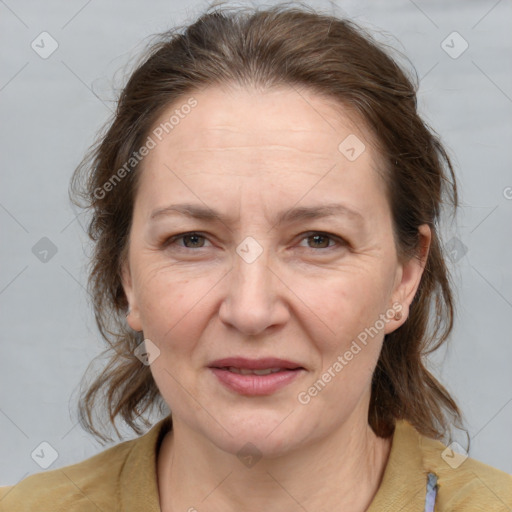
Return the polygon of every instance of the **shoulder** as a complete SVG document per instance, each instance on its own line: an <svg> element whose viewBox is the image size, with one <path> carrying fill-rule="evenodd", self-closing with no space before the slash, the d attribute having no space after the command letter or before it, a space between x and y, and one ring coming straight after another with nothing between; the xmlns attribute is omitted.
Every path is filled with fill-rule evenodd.
<svg viewBox="0 0 512 512"><path fill-rule="evenodd" d="M506 473L469 457L459 455L441 442L423 435L407 420L400 420L396 423L388 459L379 488L367 512L410 512L420 510L434 510L438 512L510 512L512 508L512 477Z"/></svg>
<svg viewBox="0 0 512 512"><path fill-rule="evenodd" d="M396 424L389 455L380 486L367 512L394 512L398 510L409 512L420 510L434 510L438 512L510 512L512 508L512 476L506 473L467 456L461 456L440 441L424 436L407 421L399 420Z"/></svg>
<svg viewBox="0 0 512 512"><path fill-rule="evenodd" d="M140 437L117 444L81 462L53 470L31 475L12 486L0 488L0 512L65 512L114 511L132 512L143 510L147 512L156 512L160 510L157 483L156 460L159 443L172 424L170 415L155 424L150 430Z"/></svg>
<svg viewBox="0 0 512 512"><path fill-rule="evenodd" d="M136 440L123 442L78 463L52 470L31 475L14 485L0 488L0 511L18 512L35 510L56 512L71 510L79 512L93 510L114 510L116 505L115 498L117 492L118 478L123 464Z"/></svg>
<svg viewBox="0 0 512 512"><path fill-rule="evenodd" d="M440 510L460 511L508 511L512 509L512 476L504 472L465 455L461 455L452 449L452 445L447 446L439 441L417 434L418 446L421 451L424 470L437 474L438 492L436 503Z"/></svg>

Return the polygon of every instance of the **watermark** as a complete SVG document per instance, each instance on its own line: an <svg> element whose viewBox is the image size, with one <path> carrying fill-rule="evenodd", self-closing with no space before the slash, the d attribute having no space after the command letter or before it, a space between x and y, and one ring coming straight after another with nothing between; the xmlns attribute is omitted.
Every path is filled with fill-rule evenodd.
<svg viewBox="0 0 512 512"><path fill-rule="evenodd" d="M237 452L237 457L246 467L251 468L262 458L262 454L260 450L252 443L248 442Z"/></svg>
<svg viewBox="0 0 512 512"><path fill-rule="evenodd" d="M58 251L57 247L49 238L45 236L40 239L32 248L32 252L42 263L46 263L52 259Z"/></svg>
<svg viewBox="0 0 512 512"><path fill-rule="evenodd" d="M237 246L236 251L239 255L246 263L250 264L256 260L263 252L263 248L261 246L252 236L247 237Z"/></svg>
<svg viewBox="0 0 512 512"><path fill-rule="evenodd" d="M191 111L191 109L197 106L197 101L194 97L190 97L187 102L181 105L179 109L175 109L174 113L170 116L168 120L162 123L155 128L154 127L152 133L160 142L165 134L169 134L180 122L180 120L184 119Z"/></svg>
<svg viewBox="0 0 512 512"><path fill-rule="evenodd" d="M144 339L136 348L134 351L134 355L146 366L151 365L160 355L160 351L157 345L149 339Z"/></svg>
<svg viewBox="0 0 512 512"><path fill-rule="evenodd" d="M465 38L457 31L452 31L441 43L441 47L452 59L456 59L460 57L468 48L469 44Z"/></svg>
<svg viewBox="0 0 512 512"><path fill-rule="evenodd" d="M57 41L52 37L52 35L45 31L42 31L31 43L31 48L43 59L47 59L58 49L59 45Z"/></svg>
<svg viewBox="0 0 512 512"><path fill-rule="evenodd" d="M336 361L328 367L317 381L305 391L301 391L297 396L299 403L303 405L309 404L312 398L316 397L349 363L362 349L361 345L366 346L369 338L374 338L384 328L387 323L395 317L395 314L403 309L402 303L395 302L385 313L381 313L378 320L370 327L365 329L358 334L357 339L353 340L349 349L337 357Z"/></svg>
<svg viewBox="0 0 512 512"><path fill-rule="evenodd" d="M453 237L446 243L445 248L449 257L453 263L456 263L463 258L468 251L468 248L461 240L456 237Z"/></svg>
<svg viewBox="0 0 512 512"><path fill-rule="evenodd" d="M449 446L445 448L441 455L442 459L451 467L454 469L458 468L468 457L468 453L460 444L455 441L453 441Z"/></svg>
<svg viewBox="0 0 512 512"><path fill-rule="evenodd" d="M512 186L508 186L504 188L503 192L503 196L508 200L512 200Z"/></svg>
<svg viewBox="0 0 512 512"><path fill-rule="evenodd" d="M123 166L118 169L101 187L97 187L94 191L94 195L96 199L103 199L108 192L112 191L119 182L127 175L157 146L157 141L161 142L165 134L169 134L191 111L198 103L194 97L191 97L183 104L173 112L169 119L161 123L154 129L140 148L132 153Z"/></svg>
<svg viewBox="0 0 512 512"><path fill-rule="evenodd" d="M42 469L46 469L52 465L57 459L59 455L57 451L51 444L46 441L42 441L31 453L31 457Z"/></svg>
<svg viewBox="0 0 512 512"><path fill-rule="evenodd" d="M354 134L350 134L338 145L338 149L349 161L353 162L365 151L366 147L364 143Z"/></svg>

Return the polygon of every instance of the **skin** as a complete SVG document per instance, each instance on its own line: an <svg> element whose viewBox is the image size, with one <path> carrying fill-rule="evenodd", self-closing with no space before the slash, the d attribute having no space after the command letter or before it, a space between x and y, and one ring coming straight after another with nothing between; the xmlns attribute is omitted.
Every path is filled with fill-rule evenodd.
<svg viewBox="0 0 512 512"><path fill-rule="evenodd" d="M130 304L129 325L156 345L161 352L150 367L156 383L173 416L173 430L166 435L158 455L158 486L162 510L247 511L366 510L378 489L389 454L391 439L378 438L367 423L371 379L385 335L404 323L423 271L431 237L428 226L420 226L422 245L417 258L399 263L393 238L391 212L377 168L383 163L362 123L325 98L314 93L285 87L262 92L251 89L214 87L196 93L197 106L145 157L129 240L129 254L123 268L123 285ZM294 361L306 368L293 382L271 395L258 397L239 395L225 388L207 367L213 360L230 356L277 357ZM396 303L402 304L402 319L389 321L306 406L298 402L299 393L307 390L350 346L353 340ZM278 225L273 221L278 211L298 206L321 205L340 202L363 215L363 224L345 215ZM153 209L183 202L209 206L230 218L212 223L177 215L148 221ZM352 133L365 143L366 150L354 161L349 161L337 146ZM235 250L248 235L256 240L264 252L249 264ZM237 458L237 452L250 441L262 458L249 468ZM201 233L199 239L182 238L165 247L168 237L193 231ZM170 106L154 126L166 120L181 103ZM332 238L315 239L311 231L333 234Z"/></svg>

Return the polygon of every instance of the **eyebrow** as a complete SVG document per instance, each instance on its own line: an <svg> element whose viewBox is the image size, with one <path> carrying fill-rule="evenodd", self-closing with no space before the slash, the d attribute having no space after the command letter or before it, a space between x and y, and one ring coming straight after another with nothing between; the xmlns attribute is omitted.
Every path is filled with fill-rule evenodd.
<svg viewBox="0 0 512 512"><path fill-rule="evenodd" d="M359 224L364 224L364 217L358 212L345 205L337 203L330 203L330 204L296 207L279 212L276 217L275 224L279 225L287 223L297 222L303 220L311 220L336 216L344 216L355 221ZM164 216L181 215L210 222L219 221L223 223L229 223L228 219L218 212L205 206L186 203L181 204L174 204L161 208L155 209L150 215L149 219L153 220Z"/></svg>

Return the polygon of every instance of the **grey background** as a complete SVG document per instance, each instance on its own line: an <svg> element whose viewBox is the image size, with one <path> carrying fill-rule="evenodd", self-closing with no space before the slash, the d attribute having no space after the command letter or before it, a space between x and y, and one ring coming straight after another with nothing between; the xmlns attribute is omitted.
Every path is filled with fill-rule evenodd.
<svg viewBox="0 0 512 512"><path fill-rule="evenodd" d="M87 254L91 251L82 227L85 219L72 209L67 194L70 175L114 106L111 100L148 36L193 18L207 6L205 2L186 5L184 1L55 1L39 2L0 0L0 31L3 50L0 70L1 152L0 224L2 231L0 285L1 350L0 355L0 485L13 484L29 474L42 471L30 455L43 440L49 443L59 455L48 470L76 462L105 449L77 426L74 407L77 386L89 361L103 349L85 293ZM453 249L450 264L458 290L458 313L450 347L432 357L432 367L458 401L465 414L472 441L471 456L512 474L512 388L510 319L512 315L511 229L512 211L512 120L512 31L512 3L508 1L366 1L308 2L326 11L348 15L369 29L378 30L378 38L407 53L421 77L419 101L424 118L440 133L454 159L463 201L456 224L447 225L442 239ZM42 31L48 31L60 46L48 59L42 59L30 46ZM440 44L455 30L470 44L467 50L455 60L446 53ZM58 251L44 263L32 251L43 236L49 238ZM459 40L448 40L454 51L461 48Z"/></svg>

